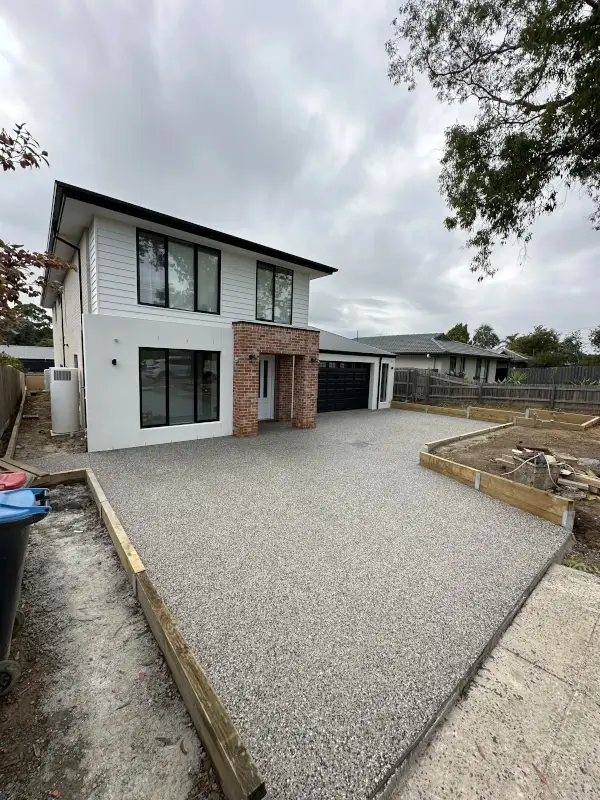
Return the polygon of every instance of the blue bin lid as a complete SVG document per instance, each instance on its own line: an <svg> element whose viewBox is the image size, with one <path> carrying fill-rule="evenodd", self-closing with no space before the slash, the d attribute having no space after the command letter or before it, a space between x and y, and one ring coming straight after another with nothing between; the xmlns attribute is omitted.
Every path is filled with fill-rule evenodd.
<svg viewBox="0 0 600 800"><path fill-rule="evenodd" d="M47 489L23 489L0 491L0 524L24 520L36 515L45 514L50 510L50 506L45 504L41 505L37 504L37 498L41 496L45 498Z"/></svg>

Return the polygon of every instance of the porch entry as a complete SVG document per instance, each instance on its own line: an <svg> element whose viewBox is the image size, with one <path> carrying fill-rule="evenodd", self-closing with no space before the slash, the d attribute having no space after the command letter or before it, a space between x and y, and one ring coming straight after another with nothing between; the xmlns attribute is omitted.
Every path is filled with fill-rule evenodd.
<svg viewBox="0 0 600 800"><path fill-rule="evenodd" d="M259 374L258 420L267 420L274 419L275 415L275 355L260 355Z"/></svg>

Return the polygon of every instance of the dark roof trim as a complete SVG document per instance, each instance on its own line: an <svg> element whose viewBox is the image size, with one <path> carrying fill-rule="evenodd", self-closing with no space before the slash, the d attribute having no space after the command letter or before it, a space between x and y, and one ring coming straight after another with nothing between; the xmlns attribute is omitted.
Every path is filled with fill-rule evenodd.
<svg viewBox="0 0 600 800"><path fill-rule="evenodd" d="M357 356L375 359L380 358L394 359L395 358L394 354L383 352L376 354L377 353L358 352L326 349L320 349L319 352L324 354L348 356Z"/></svg>
<svg viewBox="0 0 600 800"><path fill-rule="evenodd" d="M48 251L53 252L55 234L59 232L59 224L64 202L68 198L157 224L202 237L227 245L247 250L266 257L276 259L329 275L334 274L338 269L314 261L212 229L142 207L58 181L56 181L55 186L51 224L48 242Z"/></svg>

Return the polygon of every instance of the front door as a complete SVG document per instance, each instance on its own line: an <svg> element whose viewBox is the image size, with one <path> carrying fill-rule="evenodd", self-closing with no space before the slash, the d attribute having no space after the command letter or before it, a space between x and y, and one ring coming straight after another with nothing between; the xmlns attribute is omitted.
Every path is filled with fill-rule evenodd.
<svg viewBox="0 0 600 800"><path fill-rule="evenodd" d="M258 412L258 419L263 420L274 419L275 362L275 356L271 355L261 355L260 360Z"/></svg>

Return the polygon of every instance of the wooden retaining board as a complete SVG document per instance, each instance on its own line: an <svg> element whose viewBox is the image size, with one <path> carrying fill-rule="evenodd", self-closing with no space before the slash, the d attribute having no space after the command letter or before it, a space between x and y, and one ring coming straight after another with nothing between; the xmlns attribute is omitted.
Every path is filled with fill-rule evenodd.
<svg viewBox="0 0 600 800"><path fill-rule="evenodd" d="M541 490L514 482L506 478L477 470L430 453L420 452L420 464L447 477L451 477L486 494L572 531L574 516L574 505L573 501Z"/></svg>

